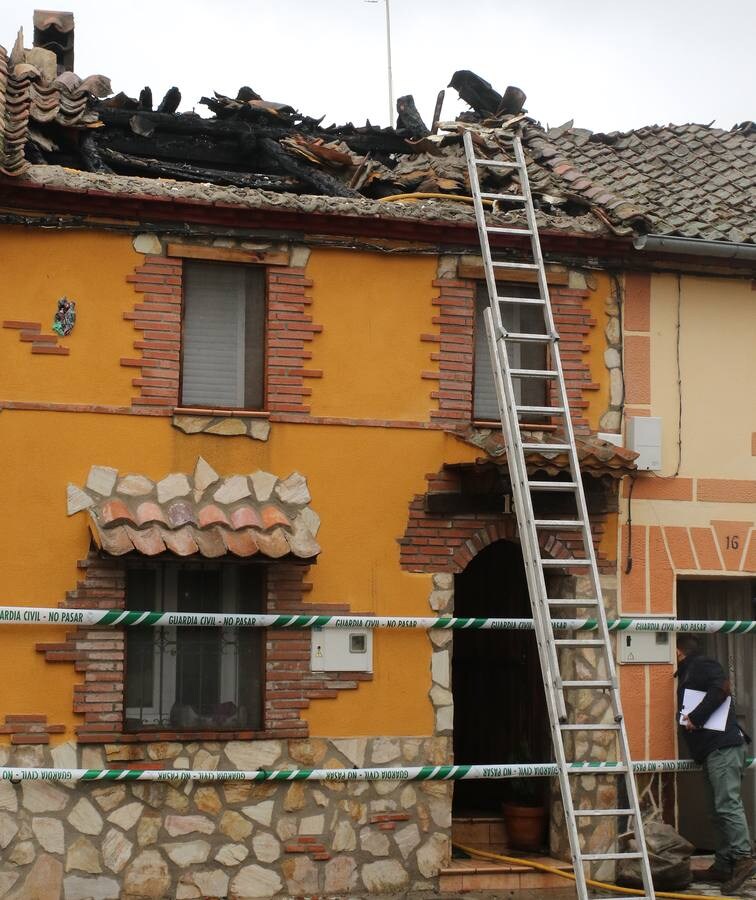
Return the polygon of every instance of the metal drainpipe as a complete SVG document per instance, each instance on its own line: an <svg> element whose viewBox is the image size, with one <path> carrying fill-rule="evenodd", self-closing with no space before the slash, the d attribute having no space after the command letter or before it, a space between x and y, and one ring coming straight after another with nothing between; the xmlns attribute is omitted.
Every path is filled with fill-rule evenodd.
<svg viewBox="0 0 756 900"><path fill-rule="evenodd" d="M725 241L714 241L699 239L692 239L670 236L650 234L637 237L633 242L635 249L640 250L677 254L748 260L756 262L756 244L733 243Z"/></svg>

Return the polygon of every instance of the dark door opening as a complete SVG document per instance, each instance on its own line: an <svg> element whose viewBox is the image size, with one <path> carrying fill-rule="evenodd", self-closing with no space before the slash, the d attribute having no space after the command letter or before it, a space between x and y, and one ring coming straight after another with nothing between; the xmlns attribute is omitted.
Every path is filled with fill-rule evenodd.
<svg viewBox="0 0 756 900"><path fill-rule="evenodd" d="M715 620L752 619L756 617L756 579L710 579L706 580L679 580L677 586L677 602L678 618ZM728 674L730 679L738 722L749 735L754 736L756 692L756 667L754 663L753 640L750 636L718 634L698 635L704 654L718 660ZM703 773L692 772L677 775L678 827L679 832L700 850L714 850L716 838L711 823L711 814ZM748 770L742 786L742 796L752 835L756 818L756 778L753 770ZM679 749L681 758L690 758L681 739ZM753 744L748 753L753 756Z"/></svg>
<svg viewBox="0 0 756 900"><path fill-rule="evenodd" d="M533 762L549 761L552 755L545 698L534 631L457 630L454 634L452 665L452 686L454 701L454 759L457 764ZM519 545L500 540L481 551L455 580L454 615L464 617L532 617L522 556ZM455 781L453 809L455 816L498 813L508 790L507 781ZM536 791L548 791L548 779L534 780Z"/></svg>

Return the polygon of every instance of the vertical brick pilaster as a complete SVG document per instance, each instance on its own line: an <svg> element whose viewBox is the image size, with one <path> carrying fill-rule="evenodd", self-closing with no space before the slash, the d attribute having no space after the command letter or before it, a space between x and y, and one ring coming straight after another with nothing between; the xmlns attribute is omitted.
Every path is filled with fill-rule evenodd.
<svg viewBox="0 0 756 900"><path fill-rule="evenodd" d="M266 371L267 409L272 412L297 412L306 414L311 411L306 399L311 395L311 390L305 386L305 378L321 377L321 372L308 368L306 361L312 358L312 352L307 348L314 335L322 331L322 326L313 323L312 317L306 314L306 309L313 301L305 293L313 282L306 278L304 267L268 267L267 272L267 338Z"/></svg>
<svg viewBox="0 0 756 900"><path fill-rule="evenodd" d="M431 359L438 364L438 390L431 392L431 398L437 401L437 408L430 411L430 420L450 426L471 421L473 405L474 303L476 283L468 279L438 279L432 283L440 292L433 302L439 313L431 320L438 328L437 335L426 335L422 338L438 344L438 350L431 354Z"/></svg>
<svg viewBox="0 0 756 900"><path fill-rule="evenodd" d="M585 391L597 390L599 385L593 382L587 359L589 348L587 341L589 333L596 323L586 302L591 292L586 289L575 289L553 285L549 290L555 325L560 336L559 349L563 367L568 400L575 433L586 434L590 431L585 414L590 402L583 396ZM551 402L556 402L552 388Z"/></svg>
<svg viewBox="0 0 756 900"><path fill-rule="evenodd" d="M182 284L182 263L180 259L146 255L142 266L137 266L133 275L127 276L127 280L142 297L132 310L123 314L125 319L133 322L133 327L142 334L134 343L134 347L140 355L132 359L121 359L121 365L140 368L140 375L132 380L132 385L138 389L138 395L132 398L132 408L170 412L179 402Z"/></svg>

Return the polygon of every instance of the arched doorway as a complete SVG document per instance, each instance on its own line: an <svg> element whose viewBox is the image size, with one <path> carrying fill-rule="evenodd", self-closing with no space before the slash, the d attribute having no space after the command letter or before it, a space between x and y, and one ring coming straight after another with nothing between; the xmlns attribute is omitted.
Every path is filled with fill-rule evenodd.
<svg viewBox="0 0 756 900"><path fill-rule="evenodd" d="M457 630L454 634L452 661L452 686L454 701L454 724L453 739L455 763L543 762L552 758L549 723L534 631ZM518 544L502 540L485 547L454 580L454 615L465 617L531 617L522 553ZM513 785L505 781L470 781L455 782L453 809L455 816L499 815L502 801L511 797ZM548 791L548 779L541 779L529 785L538 793Z"/></svg>

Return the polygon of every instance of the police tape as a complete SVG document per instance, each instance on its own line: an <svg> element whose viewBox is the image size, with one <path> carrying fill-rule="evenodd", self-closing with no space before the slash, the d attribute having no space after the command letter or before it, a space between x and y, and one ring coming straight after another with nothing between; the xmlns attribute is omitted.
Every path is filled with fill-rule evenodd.
<svg viewBox="0 0 756 900"><path fill-rule="evenodd" d="M340 629L385 629L534 630L533 620L528 618L478 618L443 616L433 617L377 616L262 614L200 613L48 608L0 606L0 624L40 625L49 624L93 626L213 627L252 627L282 629L286 628L301 629L315 628ZM756 620L680 620L657 618L620 618L607 621L609 631L634 632L672 632L710 634L716 633L739 634L756 632ZM554 630L590 631L599 628L596 618L552 619Z"/></svg>
<svg viewBox="0 0 756 900"><path fill-rule="evenodd" d="M381 768L353 768L258 770L241 771L235 770L143 769L80 769L0 767L0 780L15 782L34 781L60 782L123 781L179 782L192 781L208 782L319 781L331 782L374 781L495 780L528 777L556 777L559 769L555 763L530 764L447 765ZM634 774L681 773L700 770L701 766L690 760L653 760L632 762ZM573 762L568 764L568 774L577 776L616 775L626 772L623 763L609 761L605 762ZM746 768L756 768L756 757L747 757Z"/></svg>

